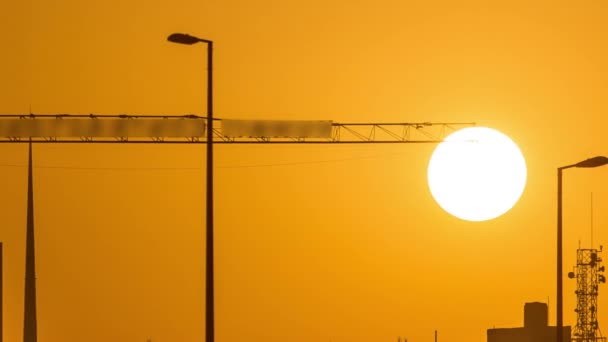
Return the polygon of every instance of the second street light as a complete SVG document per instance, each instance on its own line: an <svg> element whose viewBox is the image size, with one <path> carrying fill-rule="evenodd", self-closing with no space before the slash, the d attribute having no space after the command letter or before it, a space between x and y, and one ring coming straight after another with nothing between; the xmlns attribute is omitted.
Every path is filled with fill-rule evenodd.
<svg viewBox="0 0 608 342"><path fill-rule="evenodd" d="M181 44L192 45L199 42L207 44L207 123L206 128L207 132L206 185L206 279L205 330L205 342L214 342L214 261L213 196L213 88L212 83L213 77L213 43L211 40L203 39L183 33L173 33L167 37L168 41Z"/></svg>
<svg viewBox="0 0 608 342"><path fill-rule="evenodd" d="M557 301L556 338L556 342L564 342L563 337L563 294L562 277L562 170L570 168L593 168L608 164L608 158L603 156L593 157L575 164L565 166L557 168L558 174L558 190L557 227Z"/></svg>

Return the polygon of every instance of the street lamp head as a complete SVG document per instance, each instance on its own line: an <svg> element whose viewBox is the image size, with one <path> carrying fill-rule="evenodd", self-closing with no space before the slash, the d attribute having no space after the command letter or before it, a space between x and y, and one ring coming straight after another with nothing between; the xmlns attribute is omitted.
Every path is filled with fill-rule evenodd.
<svg viewBox="0 0 608 342"><path fill-rule="evenodd" d="M597 167L608 164L608 157L602 156L598 156L596 157L590 158L575 164L575 167L586 168L590 168Z"/></svg>
<svg viewBox="0 0 608 342"><path fill-rule="evenodd" d="M180 33L174 33L170 35L169 35L167 39L168 41L181 44L191 45L205 40L186 34Z"/></svg>

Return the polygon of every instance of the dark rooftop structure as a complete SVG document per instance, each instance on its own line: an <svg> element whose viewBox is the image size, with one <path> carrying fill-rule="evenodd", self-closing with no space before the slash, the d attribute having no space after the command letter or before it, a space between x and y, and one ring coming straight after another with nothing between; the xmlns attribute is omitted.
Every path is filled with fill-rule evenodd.
<svg viewBox="0 0 608 342"><path fill-rule="evenodd" d="M487 330L487 342L555 342L557 337L557 327L548 325L548 307L546 303L536 302L524 304L524 326L515 328L496 328ZM571 326L563 326L563 342L571 342Z"/></svg>

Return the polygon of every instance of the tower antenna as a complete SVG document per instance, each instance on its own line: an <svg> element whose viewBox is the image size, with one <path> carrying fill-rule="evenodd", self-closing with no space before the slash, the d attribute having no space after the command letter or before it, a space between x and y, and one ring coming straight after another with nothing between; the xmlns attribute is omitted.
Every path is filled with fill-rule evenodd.
<svg viewBox="0 0 608 342"><path fill-rule="evenodd" d="M577 262L573 272L568 272L568 277L572 279L576 279L576 287L577 305L576 309L577 323L573 330L572 342L606 342L606 337L602 337L599 329L598 320L598 293L599 285L606 282L606 277L603 272L605 268L602 264L602 259L600 255L602 248L598 249L585 249L579 248L577 251Z"/></svg>
<svg viewBox="0 0 608 342"><path fill-rule="evenodd" d="M590 235L591 240L591 244L590 248L593 249L593 192L591 192L590 197L590 222L591 228L590 226L591 232L590 230L591 237Z"/></svg>

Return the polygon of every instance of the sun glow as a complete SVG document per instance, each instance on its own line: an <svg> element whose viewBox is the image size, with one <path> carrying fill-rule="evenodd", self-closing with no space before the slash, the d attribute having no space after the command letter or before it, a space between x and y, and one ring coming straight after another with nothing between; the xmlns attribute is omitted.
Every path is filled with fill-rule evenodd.
<svg viewBox="0 0 608 342"><path fill-rule="evenodd" d="M461 219L471 221L483 221L495 218L505 213L511 209L522 195L526 182L527 172L525 160L518 146L507 136L496 130L483 127L473 127L460 130L448 136L445 141L439 144L433 153L428 166L428 182L431 193L438 204L447 212Z"/></svg>

